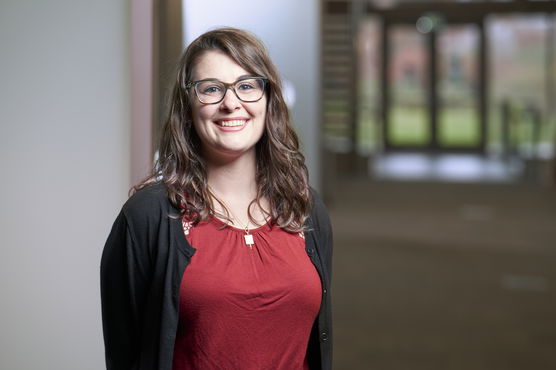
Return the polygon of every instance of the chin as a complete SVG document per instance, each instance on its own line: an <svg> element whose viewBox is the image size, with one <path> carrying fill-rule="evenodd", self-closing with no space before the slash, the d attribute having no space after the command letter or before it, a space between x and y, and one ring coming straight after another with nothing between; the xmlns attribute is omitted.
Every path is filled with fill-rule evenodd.
<svg viewBox="0 0 556 370"><path fill-rule="evenodd" d="M248 147L242 146L223 146L213 147L207 150L211 152L213 157L225 157L230 158L235 157L239 157L254 150L255 146Z"/></svg>

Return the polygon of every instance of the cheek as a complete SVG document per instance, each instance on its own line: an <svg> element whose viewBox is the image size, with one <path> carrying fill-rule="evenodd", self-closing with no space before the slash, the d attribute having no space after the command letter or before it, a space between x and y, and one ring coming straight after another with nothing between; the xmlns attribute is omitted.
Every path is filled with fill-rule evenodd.
<svg viewBox="0 0 556 370"><path fill-rule="evenodd" d="M264 108L260 110L259 115L260 118L264 123L266 119L266 109Z"/></svg>
<svg viewBox="0 0 556 370"><path fill-rule="evenodd" d="M192 110L192 117L195 128L199 133L199 130L205 131L211 122L211 121L215 114L214 110L215 110L213 106L209 105L210 106L194 107Z"/></svg>
<svg viewBox="0 0 556 370"><path fill-rule="evenodd" d="M197 122L203 120L206 116L205 107L194 106L192 110L192 117L195 122Z"/></svg>
<svg viewBox="0 0 556 370"><path fill-rule="evenodd" d="M260 102L260 106L259 104L256 108L255 114L259 119L261 121L264 123L266 122L267 109L267 105L266 98L265 100Z"/></svg>
<svg viewBox="0 0 556 370"><path fill-rule="evenodd" d="M262 134L265 130L267 124L266 121L266 109L264 108L257 112L257 121L259 122L258 125L258 131L260 131L261 136Z"/></svg>
<svg viewBox="0 0 556 370"><path fill-rule="evenodd" d="M193 128L197 135L201 138L205 137L207 132L207 126L206 121L202 112L197 111L193 111L195 112L192 112L192 117L193 123L192 121Z"/></svg>

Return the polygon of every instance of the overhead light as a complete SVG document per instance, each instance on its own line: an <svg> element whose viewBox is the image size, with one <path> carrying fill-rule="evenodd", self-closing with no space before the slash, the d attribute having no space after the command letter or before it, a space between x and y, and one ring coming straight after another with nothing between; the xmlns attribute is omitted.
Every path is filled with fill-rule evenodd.
<svg viewBox="0 0 556 370"><path fill-rule="evenodd" d="M442 25L443 21L442 16L436 13L428 13L420 17L419 17L416 23L416 29L421 33L426 34L436 30Z"/></svg>

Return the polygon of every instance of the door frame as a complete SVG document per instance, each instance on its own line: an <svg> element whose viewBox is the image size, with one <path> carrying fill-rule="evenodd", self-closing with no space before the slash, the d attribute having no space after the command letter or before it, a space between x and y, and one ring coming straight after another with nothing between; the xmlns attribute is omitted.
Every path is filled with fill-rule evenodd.
<svg viewBox="0 0 556 370"><path fill-rule="evenodd" d="M460 21L450 19L446 24L452 25L463 24L476 24L479 34L479 49L477 54L478 78L478 92L476 98L476 103L479 122L479 139L477 145L473 146L459 147L454 146L444 147L439 145L438 132L439 97L437 88L438 72L438 55L436 46L437 36L437 31L433 30L425 35L427 39L427 52L429 56L428 71L428 79L427 109L429 118L428 127L430 134L430 140L427 146L405 146L393 145L389 139L389 113L391 107L389 73L390 55L389 57L390 46L389 33L393 25L414 25L419 17L417 15L413 18L398 19L389 17L382 17L382 34L381 93L382 132L383 148L388 151L435 151L448 152L452 151L463 152L484 153L486 148L488 120L487 108L488 101L486 73L487 65L486 34L484 24L484 17L480 16L475 19L467 19Z"/></svg>

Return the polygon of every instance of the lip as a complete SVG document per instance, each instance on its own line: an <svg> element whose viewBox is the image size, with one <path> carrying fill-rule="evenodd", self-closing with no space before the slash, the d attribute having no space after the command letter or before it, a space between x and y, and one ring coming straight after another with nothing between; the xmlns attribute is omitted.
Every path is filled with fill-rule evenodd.
<svg viewBox="0 0 556 370"><path fill-rule="evenodd" d="M221 131L230 132L235 132L243 130L246 126L249 121L249 118L243 117L226 117L228 118L223 118L212 121Z"/></svg>

